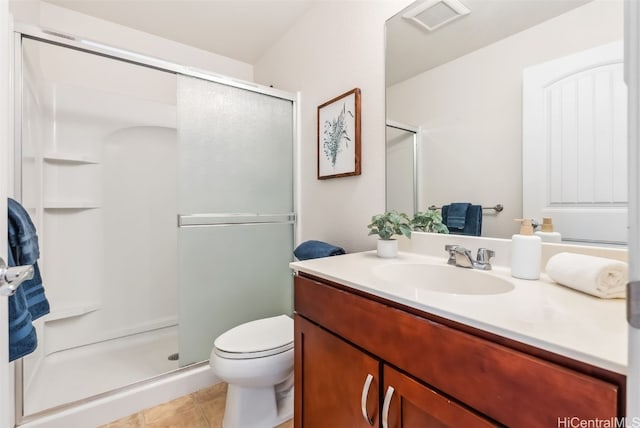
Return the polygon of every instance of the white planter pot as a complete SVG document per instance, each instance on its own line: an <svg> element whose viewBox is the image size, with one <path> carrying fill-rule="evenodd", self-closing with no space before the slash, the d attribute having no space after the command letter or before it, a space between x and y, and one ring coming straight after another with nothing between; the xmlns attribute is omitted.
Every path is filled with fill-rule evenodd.
<svg viewBox="0 0 640 428"><path fill-rule="evenodd" d="M379 239L377 242L377 253L378 257L387 258L392 258L397 257L398 251L398 241L394 239L389 240L385 240Z"/></svg>

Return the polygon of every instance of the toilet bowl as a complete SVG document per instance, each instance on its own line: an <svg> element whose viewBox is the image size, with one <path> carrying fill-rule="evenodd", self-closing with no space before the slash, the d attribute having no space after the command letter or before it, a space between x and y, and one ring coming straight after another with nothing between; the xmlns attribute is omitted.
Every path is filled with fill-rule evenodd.
<svg viewBox="0 0 640 428"><path fill-rule="evenodd" d="M211 368L219 378L228 383L223 428L272 428L291 418L293 413L293 320L284 314L276 317L260 319L237 326L220 335L214 342L214 347L211 353L209 363Z"/></svg>

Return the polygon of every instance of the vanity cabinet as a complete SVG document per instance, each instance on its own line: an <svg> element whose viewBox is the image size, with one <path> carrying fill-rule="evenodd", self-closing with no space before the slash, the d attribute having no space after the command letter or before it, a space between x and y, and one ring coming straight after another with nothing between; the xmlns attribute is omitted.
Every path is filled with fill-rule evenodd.
<svg viewBox="0 0 640 428"><path fill-rule="evenodd" d="M498 426L470 411L415 380L405 375L374 357L296 314L295 323L295 333L297 350L296 365L301 370L295 378L301 380L299 387L301 394L296 393L296 411L296 427L313 428L338 427L402 427L406 428L443 427L488 428ZM380 392L380 379L384 379L384 400Z"/></svg>
<svg viewBox="0 0 640 428"><path fill-rule="evenodd" d="M478 330L460 325L408 307L299 272L295 280L295 428L336 427L484 427L499 426L522 427L555 427L563 420L607 420L624 416L624 376L524 345Z"/></svg>

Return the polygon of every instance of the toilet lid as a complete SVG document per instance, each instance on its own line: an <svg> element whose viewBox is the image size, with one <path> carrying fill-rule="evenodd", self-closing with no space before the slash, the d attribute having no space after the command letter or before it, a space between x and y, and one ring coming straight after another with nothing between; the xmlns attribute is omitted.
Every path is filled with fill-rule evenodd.
<svg viewBox="0 0 640 428"><path fill-rule="evenodd" d="M285 351L293 347L294 334L293 320L289 317L284 315L274 317L261 319L245 323L231 329L221 335L215 340L214 345L219 354L260 354L260 356L266 356Z"/></svg>

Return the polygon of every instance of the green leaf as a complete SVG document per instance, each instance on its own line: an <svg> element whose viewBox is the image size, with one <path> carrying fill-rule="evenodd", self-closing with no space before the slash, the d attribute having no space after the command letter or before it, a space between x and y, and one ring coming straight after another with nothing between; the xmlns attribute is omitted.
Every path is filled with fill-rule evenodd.
<svg viewBox="0 0 640 428"><path fill-rule="evenodd" d="M380 239L387 240L391 239L395 235L402 235L410 238L411 232L411 220L407 214L394 211L390 211L382 214L377 214L371 217L371 223L367 226L370 230L369 235L378 234Z"/></svg>
<svg viewBox="0 0 640 428"><path fill-rule="evenodd" d="M419 212L415 213L414 217L411 221L411 226L414 231L430 232L443 233L449 233L448 229L445 224L442 223L442 217L439 211L430 208L427 212Z"/></svg>

